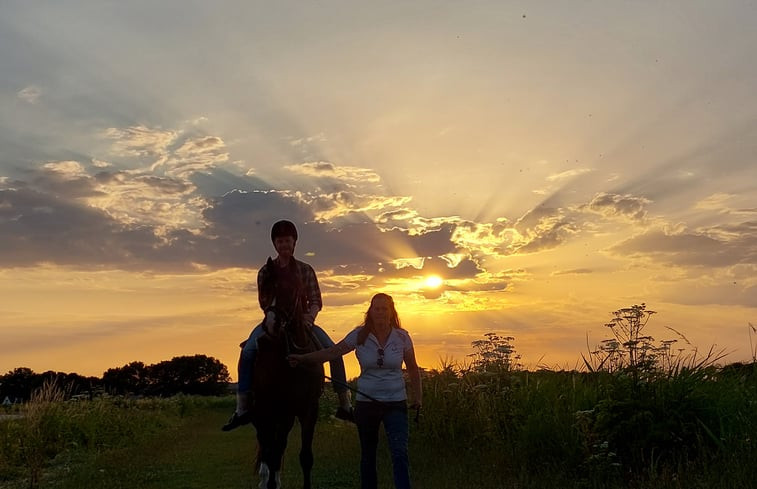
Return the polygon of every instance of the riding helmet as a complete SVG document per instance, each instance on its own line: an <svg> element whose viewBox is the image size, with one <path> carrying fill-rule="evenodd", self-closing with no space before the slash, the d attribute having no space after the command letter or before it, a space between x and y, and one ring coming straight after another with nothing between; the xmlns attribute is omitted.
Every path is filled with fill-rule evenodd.
<svg viewBox="0 0 757 489"><path fill-rule="evenodd" d="M285 220L281 220L276 222L273 226L271 230L271 240L274 241L276 237L282 237L289 236L293 237L296 242L298 238L298 235L296 227L291 221Z"/></svg>

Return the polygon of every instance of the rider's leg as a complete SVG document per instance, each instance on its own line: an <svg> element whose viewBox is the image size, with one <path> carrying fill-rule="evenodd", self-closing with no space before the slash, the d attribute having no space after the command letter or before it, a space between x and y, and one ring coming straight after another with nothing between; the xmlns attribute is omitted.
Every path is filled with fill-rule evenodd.
<svg viewBox="0 0 757 489"><path fill-rule="evenodd" d="M341 356L330 362L330 369L333 389L337 393L339 400L339 408L337 411L337 418L352 420L352 412L351 397L347 382L343 358ZM323 329L317 325L313 325L313 332L316 338L324 348L328 348L334 345L333 341Z"/></svg>
<svg viewBox="0 0 757 489"><path fill-rule="evenodd" d="M264 334L264 330L260 322L252 331L248 339L242 345L238 366L238 392L247 393L251 392L255 360L257 353L258 346L257 342L258 338Z"/></svg>
<svg viewBox="0 0 757 489"><path fill-rule="evenodd" d="M235 411L229 420L222 428L223 431L228 431L251 421L249 411L251 408L251 393L253 373L255 358L257 354L257 339L265 332L260 323L252 331L248 339L240 345L242 347L238 363L238 377L237 394L236 398L237 402Z"/></svg>

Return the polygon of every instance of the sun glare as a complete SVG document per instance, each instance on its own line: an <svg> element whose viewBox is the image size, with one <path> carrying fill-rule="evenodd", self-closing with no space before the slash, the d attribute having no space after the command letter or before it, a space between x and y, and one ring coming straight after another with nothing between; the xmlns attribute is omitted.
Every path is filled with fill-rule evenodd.
<svg viewBox="0 0 757 489"><path fill-rule="evenodd" d="M436 275L430 275L432 276L428 276L425 280L425 286L429 288L436 288L440 287L443 283L443 279L440 277Z"/></svg>

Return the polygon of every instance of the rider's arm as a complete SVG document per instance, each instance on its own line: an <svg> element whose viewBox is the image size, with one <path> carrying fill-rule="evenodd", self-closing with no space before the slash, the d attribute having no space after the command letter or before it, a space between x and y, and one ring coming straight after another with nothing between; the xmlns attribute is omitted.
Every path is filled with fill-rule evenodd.
<svg viewBox="0 0 757 489"><path fill-rule="evenodd" d="M271 285L270 266L267 264L260 268L257 275L257 287L259 304L262 310L265 311L272 305L274 296L273 293L273 288Z"/></svg>
<svg viewBox="0 0 757 489"><path fill-rule="evenodd" d="M322 308L322 297L315 271L310 265L303 263L301 271L305 290L307 303L305 313L305 322L311 325L315 324L315 320L319 312Z"/></svg>
<svg viewBox="0 0 757 489"><path fill-rule="evenodd" d="M320 309L317 305L313 304L305 314L304 317L305 323L309 326L313 326L315 323L315 319Z"/></svg>

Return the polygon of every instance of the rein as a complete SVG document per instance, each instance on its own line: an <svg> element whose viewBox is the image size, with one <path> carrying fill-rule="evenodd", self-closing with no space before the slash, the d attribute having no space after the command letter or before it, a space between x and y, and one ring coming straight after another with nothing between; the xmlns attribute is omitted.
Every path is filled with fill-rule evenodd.
<svg viewBox="0 0 757 489"><path fill-rule="evenodd" d="M384 402L377 399L353 387L346 383L339 380L334 379L324 374L324 378L331 381L331 382L345 387L355 393L363 396L367 398L371 401L379 404L383 406L387 406Z"/></svg>
<svg viewBox="0 0 757 489"><path fill-rule="evenodd" d="M324 378L329 380L333 383L343 386L355 393L363 396L367 398L372 402L376 403L382 406L387 407L386 403L375 398L353 387L346 383L339 380L334 379L324 374ZM415 407L415 413L414 420L416 424L419 424L420 418L420 407Z"/></svg>

